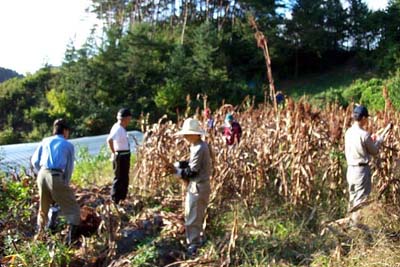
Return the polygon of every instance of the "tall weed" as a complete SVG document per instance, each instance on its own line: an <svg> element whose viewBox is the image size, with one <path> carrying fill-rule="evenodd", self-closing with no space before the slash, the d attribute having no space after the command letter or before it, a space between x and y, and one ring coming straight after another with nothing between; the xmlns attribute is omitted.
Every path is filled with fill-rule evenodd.
<svg viewBox="0 0 400 267"><path fill-rule="evenodd" d="M107 183L109 183L112 176L112 163L109 161L110 155L105 146L103 146L97 155L90 155L87 147L79 147L77 152L76 163L73 173L72 177L73 183L81 187L87 187L91 185L101 186Z"/></svg>

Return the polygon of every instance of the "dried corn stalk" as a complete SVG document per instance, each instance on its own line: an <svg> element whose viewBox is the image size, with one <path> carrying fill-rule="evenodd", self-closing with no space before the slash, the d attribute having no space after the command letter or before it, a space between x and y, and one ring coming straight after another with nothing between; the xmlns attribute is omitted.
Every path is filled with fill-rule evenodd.
<svg viewBox="0 0 400 267"><path fill-rule="evenodd" d="M344 132L351 124L350 118L352 106L345 109L335 104L328 105L323 109L314 109L305 99L297 102L288 99L286 109L278 110L278 117L272 107L255 108L245 103L237 107L231 107L242 127L243 133L241 143L233 148L227 148L221 132L207 138L214 152L214 174L212 178L212 205L218 206L227 204L236 199L244 199L251 208L255 196L261 192L278 195L294 205L304 205L313 204L321 198L327 198L333 202L339 197L345 197L347 186L345 178ZM133 183L144 193L154 192L161 194L172 185L179 189L179 181L166 174L164 158L171 162L187 159L189 152L188 146L182 139L172 135L181 127L169 121L164 123L160 121L147 132L143 145L139 148ZM400 184L398 174L394 171L397 166L393 163L400 158L399 149L400 132L398 126L400 117L389 107L384 113L378 112L369 125L368 131L374 132L383 127L388 120L392 121L395 126L385 142L386 146L382 150L377 164L373 165L374 183L388 200L399 203ZM217 112L215 118L218 126L223 125L223 114Z"/></svg>

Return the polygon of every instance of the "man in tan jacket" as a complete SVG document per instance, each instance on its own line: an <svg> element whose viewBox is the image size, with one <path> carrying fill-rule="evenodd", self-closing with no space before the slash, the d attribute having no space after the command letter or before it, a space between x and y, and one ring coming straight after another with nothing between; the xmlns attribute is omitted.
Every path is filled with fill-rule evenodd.
<svg viewBox="0 0 400 267"><path fill-rule="evenodd" d="M371 191L371 170L369 165L372 156L376 156L378 154L380 145L384 139L384 134L372 137L364 128L368 123L368 119L369 115L366 107L359 105L354 108L352 116L353 120L353 125L345 132L345 154L348 166L347 171L347 180L349 187L349 209L352 209L366 200ZM359 217L359 212L354 212L351 219L353 224L357 224Z"/></svg>
<svg viewBox="0 0 400 267"><path fill-rule="evenodd" d="M212 169L212 162L208 145L201 137L205 133L201 126L200 122L195 119L189 118L184 121L182 129L175 134L183 136L190 146L190 157L188 161L175 162L170 174L174 174L187 182L187 187L185 203L185 223L186 241L188 246L187 251L188 255L192 256L196 255L198 248L202 246L205 240L203 223L205 218L206 211L211 191L210 180Z"/></svg>

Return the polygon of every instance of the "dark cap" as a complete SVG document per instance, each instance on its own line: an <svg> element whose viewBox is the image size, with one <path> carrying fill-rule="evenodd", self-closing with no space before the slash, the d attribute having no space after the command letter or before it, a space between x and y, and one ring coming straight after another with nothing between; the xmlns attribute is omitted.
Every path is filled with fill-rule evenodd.
<svg viewBox="0 0 400 267"><path fill-rule="evenodd" d="M132 116L132 115L129 109L125 108L123 108L119 110L117 114L117 117L118 119L126 117Z"/></svg>
<svg viewBox="0 0 400 267"><path fill-rule="evenodd" d="M357 105L354 109L353 112L353 116L354 118L358 118L361 119L363 117L369 117L369 114L367 108L361 105Z"/></svg>

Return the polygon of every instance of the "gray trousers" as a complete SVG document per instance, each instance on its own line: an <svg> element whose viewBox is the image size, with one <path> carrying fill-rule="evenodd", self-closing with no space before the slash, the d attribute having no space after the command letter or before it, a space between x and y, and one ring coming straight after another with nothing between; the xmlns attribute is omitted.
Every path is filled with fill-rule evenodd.
<svg viewBox="0 0 400 267"><path fill-rule="evenodd" d="M68 223L74 225L79 225L80 221L80 208L76 200L74 193L65 180L62 172L41 169L38 174L37 181L39 192L40 202L39 209L39 213L37 223L41 230L46 225L48 220L47 215L51 204L55 202L58 203L61 209L61 213L66 217Z"/></svg>
<svg viewBox="0 0 400 267"><path fill-rule="evenodd" d="M349 187L349 207L350 209L356 206L367 199L371 191L371 171L369 166L348 166L347 173L347 180Z"/></svg>
<svg viewBox="0 0 400 267"><path fill-rule="evenodd" d="M194 245L201 246L201 237L203 234L203 223L207 206L209 202L209 198L211 190L209 181L198 183L192 181L188 183L185 205L185 220L186 240L188 245Z"/></svg>

